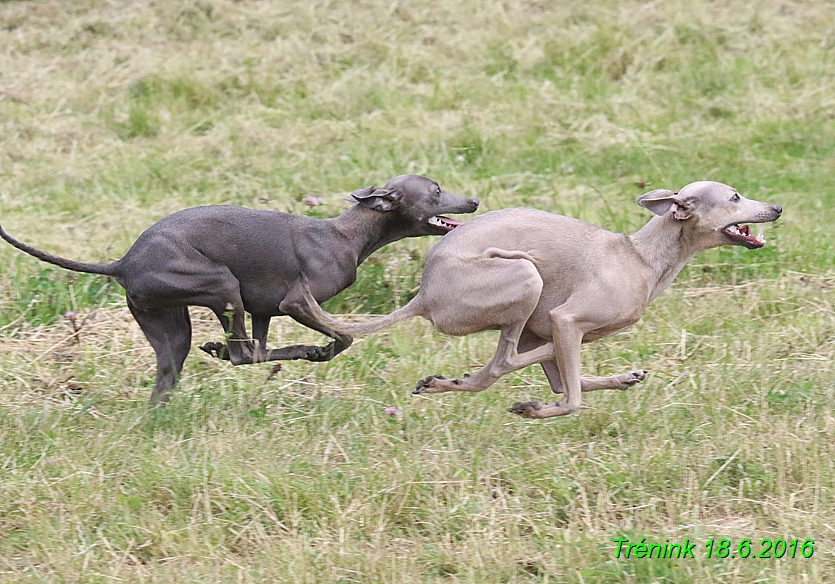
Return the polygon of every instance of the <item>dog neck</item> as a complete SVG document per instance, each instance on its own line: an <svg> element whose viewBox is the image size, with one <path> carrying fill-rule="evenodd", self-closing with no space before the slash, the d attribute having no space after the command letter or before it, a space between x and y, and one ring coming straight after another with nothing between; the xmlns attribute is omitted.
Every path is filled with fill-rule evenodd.
<svg viewBox="0 0 835 584"><path fill-rule="evenodd" d="M411 235L398 228L397 213L385 213L366 208L357 203L341 215L331 220L334 226L348 241L355 250L357 255L357 265L359 265L375 251L387 244Z"/></svg>
<svg viewBox="0 0 835 584"><path fill-rule="evenodd" d="M655 216L642 228L630 237L631 242L648 269L648 281L650 288L649 302L663 292L672 282L688 261L697 253L702 250L691 235L691 222L698 220L694 218L684 221L675 219L671 214L661 216Z"/></svg>

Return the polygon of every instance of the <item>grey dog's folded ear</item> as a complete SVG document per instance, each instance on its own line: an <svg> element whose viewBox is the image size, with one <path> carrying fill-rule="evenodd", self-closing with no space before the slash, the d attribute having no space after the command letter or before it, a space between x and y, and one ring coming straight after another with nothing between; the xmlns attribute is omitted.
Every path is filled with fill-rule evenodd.
<svg viewBox="0 0 835 584"><path fill-rule="evenodd" d="M368 186L356 190L350 194L344 197L344 200L350 202L354 203L358 203L372 194L376 190L379 188L375 186Z"/></svg>
<svg viewBox="0 0 835 584"><path fill-rule="evenodd" d="M401 195L399 191L373 186L368 186L356 190L343 199L347 201L360 204L366 207L377 211L386 212L391 210L397 207L400 201Z"/></svg>
<svg viewBox="0 0 835 584"><path fill-rule="evenodd" d="M674 218L680 220L685 220L692 216L692 210L690 205L677 195L679 194L666 189L656 189L638 197L635 202L639 205L649 210L657 215L663 216L673 211Z"/></svg>

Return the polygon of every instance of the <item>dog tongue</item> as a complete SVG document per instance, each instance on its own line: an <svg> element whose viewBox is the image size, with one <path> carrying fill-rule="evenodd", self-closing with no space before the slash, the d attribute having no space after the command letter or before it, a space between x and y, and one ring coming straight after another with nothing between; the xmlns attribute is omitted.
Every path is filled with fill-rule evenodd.
<svg viewBox="0 0 835 584"><path fill-rule="evenodd" d="M750 236L750 230L748 225L743 225L743 226L739 228L740 233L741 233L746 236Z"/></svg>
<svg viewBox="0 0 835 584"><path fill-rule="evenodd" d="M438 218L449 226L453 228L458 226L462 223L461 222L444 216L438 216Z"/></svg>

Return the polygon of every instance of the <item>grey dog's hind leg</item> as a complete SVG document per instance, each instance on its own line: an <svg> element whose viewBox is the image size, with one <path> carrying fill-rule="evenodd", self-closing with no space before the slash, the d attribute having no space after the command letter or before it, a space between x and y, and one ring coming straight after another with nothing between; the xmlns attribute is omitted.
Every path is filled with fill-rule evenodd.
<svg viewBox="0 0 835 584"><path fill-rule="evenodd" d="M156 354L157 372L154 389L150 399L150 403L165 402L169 400L168 391L176 385L191 345L192 328L187 307L143 310L136 307L128 299L128 307Z"/></svg>

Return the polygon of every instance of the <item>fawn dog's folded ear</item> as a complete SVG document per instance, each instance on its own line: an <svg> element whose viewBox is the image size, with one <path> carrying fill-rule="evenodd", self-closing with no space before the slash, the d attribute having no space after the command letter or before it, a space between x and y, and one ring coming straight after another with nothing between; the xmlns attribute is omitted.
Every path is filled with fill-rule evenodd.
<svg viewBox="0 0 835 584"><path fill-rule="evenodd" d="M680 198L677 193L671 191L666 189L656 189L638 197L635 202L639 205L649 210L655 214L661 216L672 213L675 219L682 220L689 219L692 215L692 205Z"/></svg>
<svg viewBox="0 0 835 584"><path fill-rule="evenodd" d="M343 199L347 201L360 204L368 208L378 211L384 212L389 211L397 207L401 198L401 193L393 189L387 189L375 186L371 186L358 189Z"/></svg>

